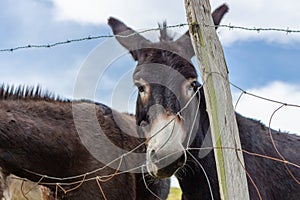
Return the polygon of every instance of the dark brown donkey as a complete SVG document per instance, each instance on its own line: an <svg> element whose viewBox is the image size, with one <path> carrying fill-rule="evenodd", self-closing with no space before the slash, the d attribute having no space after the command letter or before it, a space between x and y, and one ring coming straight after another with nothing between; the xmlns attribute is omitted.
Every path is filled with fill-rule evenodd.
<svg viewBox="0 0 300 200"><path fill-rule="evenodd" d="M171 37L162 38L158 43L152 43L121 22L111 17L108 22L121 45L128 49L137 64L133 76L134 82L139 92L136 104L136 117L137 125L141 127L139 134L143 134L147 139L147 170L155 177L165 178L175 174L178 179L183 193L181 198L185 200L208 199L220 199L218 182L213 151L205 149L200 150L201 147L213 147L210 132L210 124L206 108L205 99L203 89L197 81L196 69L190 61L194 54L188 33L174 41ZM300 196L300 186L296 180L300 180L300 169L290 165L286 168L283 163L272 160L244 154L246 168L259 190L262 199L275 200L283 199L290 200L298 200ZM248 151L273 157L280 158L274 149L267 128L258 121L246 118L236 114L242 148ZM273 137L279 150L289 162L300 164L300 137L292 134L282 133L272 130ZM215 26L219 23L223 15L228 10L227 5L223 5L212 13ZM248 177L249 190L251 199L259 199L258 194L253 184ZM287 169L295 176L294 180Z"/></svg>
<svg viewBox="0 0 300 200"><path fill-rule="evenodd" d="M104 105L86 101L71 102L66 100L59 100L42 93L38 88L7 88L0 86L0 167L6 172L44 185L52 190L52 195L59 199L86 200L103 199L114 200L157 199L146 187L141 174L135 174L133 168L141 166L145 161L145 157L141 152L143 148L142 142L136 136L135 117L117 112ZM146 180L149 188L162 199L166 199L169 191L169 181L154 179L147 176ZM135 151L124 156L125 152Z"/></svg>

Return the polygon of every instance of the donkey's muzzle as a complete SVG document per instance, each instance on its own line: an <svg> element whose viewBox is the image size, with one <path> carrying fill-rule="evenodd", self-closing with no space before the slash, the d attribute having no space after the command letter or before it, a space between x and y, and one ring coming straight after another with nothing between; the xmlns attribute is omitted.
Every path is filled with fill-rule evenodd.
<svg viewBox="0 0 300 200"><path fill-rule="evenodd" d="M178 152L169 154L165 154L160 152L156 152L152 149L149 156L150 156L148 164L148 169L149 173L157 177L161 178L165 178L170 177L174 174L175 174L177 170L184 166L184 165L186 161L186 157L184 152Z"/></svg>

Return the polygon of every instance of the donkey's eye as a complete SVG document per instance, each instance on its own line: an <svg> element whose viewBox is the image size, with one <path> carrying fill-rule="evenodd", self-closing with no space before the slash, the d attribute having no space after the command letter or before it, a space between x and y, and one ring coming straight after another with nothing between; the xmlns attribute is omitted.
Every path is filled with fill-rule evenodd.
<svg viewBox="0 0 300 200"><path fill-rule="evenodd" d="M197 81L193 81L190 86L194 89L197 85Z"/></svg>
<svg viewBox="0 0 300 200"><path fill-rule="evenodd" d="M141 85L138 86L138 91L141 93L145 92L145 86Z"/></svg>
<svg viewBox="0 0 300 200"><path fill-rule="evenodd" d="M184 86L183 89L184 89L183 91L187 99L188 98L192 97L192 96L196 90L197 86L198 86L198 82L194 79L195 80L189 80L185 82L183 86Z"/></svg>
<svg viewBox="0 0 300 200"><path fill-rule="evenodd" d="M139 96L145 100L146 100L149 95L150 88L149 83L145 81L141 78L139 80L135 80L134 83L138 90L138 92Z"/></svg>
<svg viewBox="0 0 300 200"><path fill-rule="evenodd" d="M192 81L194 82L191 82L189 86L187 87L189 91L194 91L196 86L197 86L197 82L196 81Z"/></svg>

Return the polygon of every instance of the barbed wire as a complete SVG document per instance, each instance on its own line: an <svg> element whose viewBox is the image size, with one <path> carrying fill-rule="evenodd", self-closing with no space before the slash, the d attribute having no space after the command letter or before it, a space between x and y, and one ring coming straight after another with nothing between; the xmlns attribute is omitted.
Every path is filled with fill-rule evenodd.
<svg viewBox="0 0 300 200"><path fill-rule="evenodd" d="M217 25L213 26L209 25L205 25L205 26L210 27L227 28L229 28L229 30L237 29L241 30L250 31L255 31L259 33L262 31L268 31L279 32L283 32L287 34L294 33L300 33L300 30L296 29L290 29L289 27L285 28L274 28L268 27L270 28L257 27L259 28L254 27L250 28L251 27L239 26L232 25L228 24L230 25Z"/></svg>
<svg viewBox="0 0 300 200"><path fill-rule="evenodd" d="M49 44L38 44L40 45L35 44L31 44L23 46L19 46L11 48L8 48L0 49L0 52L12 52L18 50L25 49L42 48L51 48L57 46L73 43L77 42L81 42L83 41L99 39L104 38L109 38L114 37L111 35L101 35L97 36L90 36L76 39L72 39L64 41L61 41Z"/></svg>
<svg viewBox="0 0 300 200"><path fill-rule="evenodd" d="M105 35L102 35L90 36L74 39L68 39L64 41L60 41L52 43L44 44L31 44L9 48L4 48L0 49L0 52L13 52L19 50L25 49L44 48L52 48L58 46L74 43L99 39L110 38L116 37L115 36L115 35L109 34ZM264 31L283 32L287 34L296 33L300 33L300 29L289 29L289 27L285 28L264 28L262 27L258 28L254 27L238 26L233 25L229 24L230 25L205 25L205 27L229 28L229 30L233 30L235 29L249 31L254 31L258 33ZM129 37L135 34L140 34L160 30L159 26L156 28L151 28L140 31L138 31L132 34L126 36L116 35L116 36L123 37ZM196 23L191 24L187 23L180 23L182 24L170 25L166 26L166 28L170 29L174 28L178 28L191 25L200 25Z"/></svg>

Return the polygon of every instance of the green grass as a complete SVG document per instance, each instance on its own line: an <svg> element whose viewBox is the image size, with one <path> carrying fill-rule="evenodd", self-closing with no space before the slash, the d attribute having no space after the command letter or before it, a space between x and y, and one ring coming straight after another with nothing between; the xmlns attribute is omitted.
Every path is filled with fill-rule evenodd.
<svg viewBox="0 0 300 200"><path fill-rule="evenodd" d="M181 200L181 196L182 192L180 188L171 188L170 193L167 199L168 200Z"/></svg>

